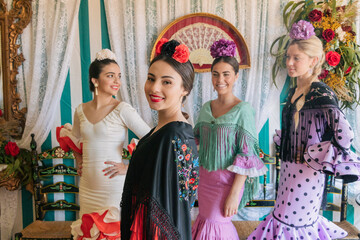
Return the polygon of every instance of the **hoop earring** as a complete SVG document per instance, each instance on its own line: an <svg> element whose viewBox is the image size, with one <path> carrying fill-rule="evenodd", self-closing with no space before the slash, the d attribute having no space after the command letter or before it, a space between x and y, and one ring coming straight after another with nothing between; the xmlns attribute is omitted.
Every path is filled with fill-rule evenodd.
<svg viewBox="0 0 360 240"><path fill-rule="evenodd" d="M97 97L98 93L98 84L94 84L95 90L95 94Z"/></svg>

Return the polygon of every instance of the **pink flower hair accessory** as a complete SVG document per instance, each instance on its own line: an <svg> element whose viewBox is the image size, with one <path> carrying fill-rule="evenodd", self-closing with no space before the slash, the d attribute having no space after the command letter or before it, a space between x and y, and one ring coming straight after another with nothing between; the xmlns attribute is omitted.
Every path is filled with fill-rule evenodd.
<svg viewBox="0 0 360 240"><path fill-rule="evenodd" d="M290 31L290 38L296 40L306 40L313 36L315 36L314 26L311 23L304 20L301 20L296 23L293 24Z"/></svg>
<svg viewBox="0 0 360 240"><path fill-rule="evenodd" d="M216 59L216 58L223 57L234 57L236 53L236 45L234 41L224 39L220 39L220 40L214 42L211 47L210 50L211 56Z"/></svg>

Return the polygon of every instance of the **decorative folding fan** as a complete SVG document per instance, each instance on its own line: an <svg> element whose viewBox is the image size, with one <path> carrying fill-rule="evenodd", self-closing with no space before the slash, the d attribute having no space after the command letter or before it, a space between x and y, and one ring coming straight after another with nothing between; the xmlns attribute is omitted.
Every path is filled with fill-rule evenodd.
<svg viewBox="0 0 360 240"><path fill-rule="evenodd" d="M174 39L188 46L190 51L190 60L193 64L196 72L206 72L210 71L211 65L214 60L210 54L210 46L216 41L223 38L234 41L237 47L237 51L235 57L239 62L239 69L250 68L250 57L246 43L242 36L235 27L224 19L212 14L204 13L196 13L194 14L189 14L177 19L171 23L161 32L156 41L152 50L151 59L155 58L155 47L157 43L161 38Z"/></svg>

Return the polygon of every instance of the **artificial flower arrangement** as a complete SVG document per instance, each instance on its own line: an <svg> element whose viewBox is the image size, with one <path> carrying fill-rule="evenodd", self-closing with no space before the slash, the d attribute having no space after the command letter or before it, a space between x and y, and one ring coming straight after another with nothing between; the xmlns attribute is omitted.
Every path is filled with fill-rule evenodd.
<svg viewBox="0 0 360 240"><path fill-rule="evenodd" d="M358 10L357 1L349 1L347 5L341 5L340 1L332 0L316 1L308 0L297 2L291 1L285 7L283 11L283 20L288 32L289 33L276 39L273 43L270 50L272 55L276 57L272 72L272 76L274 83L277 74L279 70L286 67L284 55L285 56L287 47L291 39L302 39L312 37L310 36L304 36L315 32L315 34L323 43L325 54L325 62L321 73L318 78L332 88L342 103L342 108L351 108L354 103L360 104L360 97L356 90L360 85L359 77L360 65L360 48L355 39L356 35L354 28L355 18ZM277 43L277 50L274 49Z"/></svg>
<svg viewBox="0 0 360 240"><path fill-rule="evenodd" d="M2 165L0 172L0 187L4 186L8 190L12 191L18 189L20 185L27 185L27 189L32 189L31 185L32 181L33 174L32 165L32 158L30 150L19 148L15 142L11 141L11 133L18 125L17 121L13 120L5 121L0 115L0 165Z"/></svg>

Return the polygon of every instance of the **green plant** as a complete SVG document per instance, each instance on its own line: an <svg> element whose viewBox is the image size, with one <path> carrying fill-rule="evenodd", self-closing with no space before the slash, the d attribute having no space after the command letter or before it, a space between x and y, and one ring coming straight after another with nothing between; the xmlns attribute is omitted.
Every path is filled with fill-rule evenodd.
<svg viewBox="0 0 360 240"><path fill-rule="evenodd" d="M335 0L328 0L320 1L306 0L297 2L293 1L288 2L283 11L282 17L288 33L276 39L271 46L270 52L276 59L272 69L272 76L274 83L277 75L280 70L286 67L285 62L285 58L286 50L291 40L289 36L289 31L294 23L303 20L310 22L314 26L316 36L323 42L324 50L327 57L323 66L323 70L319 77L320 80L324 82L332 88L342 103L342 108L351 108L354 103L360 104L360 95L356 92L356 88L360 86L359 76L360 68L360 48L355 39L354 25L356 14L358 10L357 1L351 1L346 5L341 5ZM335 55L339 57L339 61L334 62L330 59L330 55Z"/></svg>
<svg viewBox="0 0 360 240"><path fill-rule="evenodd" d="M17 147L16 143L9 141L2 141L0 145L0 164L7 164L7 167L1 173L0 178L5 179L10 177L19 179L22 185L26 185L32 183L33 175L32 163L32 159L31 152L26 149L22 149Z"/></svg>

